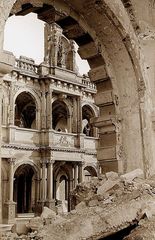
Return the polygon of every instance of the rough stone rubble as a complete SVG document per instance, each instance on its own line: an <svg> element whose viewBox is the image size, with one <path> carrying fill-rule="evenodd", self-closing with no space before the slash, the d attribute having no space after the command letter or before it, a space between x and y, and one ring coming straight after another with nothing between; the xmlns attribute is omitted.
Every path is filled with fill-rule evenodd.
<svg viewBox="0 0 155 240"><path fill-rule="evenodd" d="M4 240L13 239L24 239L29 240L33 239L40 240L70 240L103 239L108 236L111 236L115 233L124 230L124 236L115 238L115 239L136 240L155 239L155 231L153 226L155 222L155 177L145 180L142 172L139 168L134 171L121 176L116 173L112 172L107 173L98 177L95 177L88 182L80 184L73 191L71 197L71 204L76 208L67 214L60 215L45 207L43 212L40 217L33 218L27 225L29 232L28 234L19 236L15 233L6 235L0 238ZM126 228L135 228L126 237Z"/></svg>

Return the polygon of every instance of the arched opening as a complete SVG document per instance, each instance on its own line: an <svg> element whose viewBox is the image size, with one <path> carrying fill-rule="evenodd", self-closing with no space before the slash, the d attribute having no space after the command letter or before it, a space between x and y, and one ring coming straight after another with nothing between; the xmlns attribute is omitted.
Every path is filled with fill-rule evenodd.
<svg viewBox="0 0 155 240"><path fill-rule="evenodd" d="M97 177L97 173L95 168L91 166L86 166L84 169L85 181L87 181L91 180L92 177Z"/></svg>
<svg viewBox="0 0 155 240"><path fill-rule="evenodd" d="M55 200L56 198L56 206L59 212L66 212L70 211L70 192L73 188L73 183L71 179L73 179L73 166L71 162L61 161L57 161L54 167L54 186L53 184L54 189L53 193L55 194L53 196Z"/></svg>
<svg viewBox="0 0 155 240"><path fill-rule="evenodd" d="M16 126L23 128L36 129L36 106L35 101L31 94L27 92L21 92L17 97L15 101L15 119L14 121Z"/></svg>
<svg viewBox="0 0 155 240"><path fill-rule="evenodd" d="M64 212L68 212L69 208L68 206L69 194L69 187L70 189L69 183L69 179L64 169L60 168L58 174L56 178L56 187L55 185L56 191L56 196L57 206L60 206L61 207L61 211Z"/></svg>
<svg viewBox="0 0 155 240"><path fill-rule="evenodd" d="M97 157L105 171L110 170L123 172L128 171L136 167L143 167L143 163L145 152L152 164L151 156L147 153L148 151L143 152L144 140L142 135L146 135L145 142L151 133L151 129L148 123L148 131L142 131L145 123L141 120L148 114L141 110L140 101L140 95L137 90L143 83L143 74L139 66L139 49L135 48L137 39L124 8L120 1L95 1L90 4L88 1L80 1L78 4L74 1L54 1L51 5L47 5L45 1L39 1L39 4L34 1L20 1L16 0L11 14L21 15L25 15L30 12L34 12L38 14L38 18L50 23L55 21L62 28L66 38L75 40L80 47L79 54L83 59L87 59L90 65L91 69L89 74L92 81L96 82L98 93L95 101L100 108L101 115L100 119L96 120L96 126L102 130L100 137L100 144L97 152ZM133 160L136 154L137 162ZM9 8L8 11L5 16L9 15ZM119 9L121 14L117 14ZM134 68L133 63L135 64L136 68ZM133 142L133 134L135 136ZM137 146L135 149L135 141ZM144 94L143 89L141 94ZM130 119L137 119L132 121ZM106 154L108 148L108 155ZM3 39L3 33L1 39Z"/></svg>
<svg viewBox="0 0 155 240"><path fill-rule="evenodd" d="M69 132L71 131L70 126L70 118L69 111L67 106L63 101L57 100L53 102L52 107L52 128L57 131L62 132Z"/></svg>
<svg viewBox="0 0 155 240"><path fill-rule="evenodd" d="M65 175L61 175L61 178L60 176L57 190L57 199L63 201L64 201L68 200L68 180L66 176Z"/></svg>
<svg viewBox="0 0 155 240"><path fill-rule="evenodd" d="M35 170L31 165L27 164L22 164L24 165L19 166L16 171L14 175L15 180L14 181L14 201L17 202L17 213L33 213L35 208L36 202L36 174Z"/></svg>
<svg viewBox="0 0 155 240"><path fill-rule="evenodd" d="M95 135L95 129L91 123L91 121L90 123L91 118L95 117L94 114L94 113L91 107L87 105L84 105L82 108L82 131L86 136L90 137L94 137Z"/></svg>

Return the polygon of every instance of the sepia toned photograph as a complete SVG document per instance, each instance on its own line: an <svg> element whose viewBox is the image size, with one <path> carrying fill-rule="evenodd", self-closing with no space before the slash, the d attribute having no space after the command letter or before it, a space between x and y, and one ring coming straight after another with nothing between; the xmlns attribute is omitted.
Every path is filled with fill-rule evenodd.
<svg viewBox="0 0 155 240"><path fill-rule="evenodd" d="M155 0L0 0L0 240L155 240Z"/></svg>

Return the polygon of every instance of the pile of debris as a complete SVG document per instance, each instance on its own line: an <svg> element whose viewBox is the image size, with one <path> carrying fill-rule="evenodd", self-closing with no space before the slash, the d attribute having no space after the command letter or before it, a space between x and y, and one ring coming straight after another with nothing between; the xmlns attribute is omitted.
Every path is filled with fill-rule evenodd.
<svg viewBox="0 0 155 240"><path fill-rule="evenodd" d="M139 169L138 169L121 176L114 172L110 172L100 176L92 178L89 182L79 184L73 191L71 197L71 205L73 209L69 214L61 216L55 215L51 223L44 226L38 233L39 236L46 240L54 239L55 240L64 239L68 240L91 239L109 239L121 239L125 239L126 235L129 235L130 231L137 228L137 226L146 220L151 219L155 214L155 183L154 179L145 180L143 177L143 172ZM117 232L117 237L114 236Z"/></svg>
<svg viewBox="0 0 155 240"><path fill-rule="evenodd" d="M111 239L138 240L155 239L155 231L152 224L155 223L155 178L151 178L146 180L143 177L143 173L139 168L129 173L120 176L116 173L110 172L100 176L92 178L89 182L79 184L73 191L71 195L71 205L73 209L70 213L62 215L58 215L50 209L45 208L41 216L33 219L29 223L27 227L32 231L31 235L35 233L32 239L29 233L24 239L29 240L31 239L42 240L82 240ZM150 231L146 229L149 225Z"/></svg>

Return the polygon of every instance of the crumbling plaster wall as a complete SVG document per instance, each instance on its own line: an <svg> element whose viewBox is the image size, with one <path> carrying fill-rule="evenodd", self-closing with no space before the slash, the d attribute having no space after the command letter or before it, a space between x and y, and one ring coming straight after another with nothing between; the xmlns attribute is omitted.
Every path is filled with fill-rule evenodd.
<svg viewBox="0 0 155 240"><path fill-rule="evenodd" d="M130 4L125 5L128 11L128 7L129 5L130 11L129 10L128 12L131 22L134 18L134 25L138 26L135 30L139 43L140 57L140 63L143 69L143 73L145 77L145 86L147 89L147 94L145 94L145 96L143 100L145 107L144 109L145 113L149 116L149 120L146 116L144 122L144 127L143 131L147 132L147 128L145 128L146 124L146 120L150 125L150 129L152 129L152 130L148 135L147 137L153 145L153 156L155 156L155 134L154 130L155 108L155 56L155 1L153 0L147 0L149 1L141 0L143 1L131 0L126 1L122 1ZM152 173L154 172L155 162L153 157L151 162L150 164L152 168ZM146 150L149 151L149 149Z"/></svg>
<svg viewBox="0 0 155 240"><path fill-rule="evenodd" d="M153 135L152 130L152 124L151 120L152 114L152 104L150 92L149 76L142 64L145 51L141 51L138 39L133 29L127 13L121 1L120 0L82 1L46 1L46 3L51 3L60 11L64 10L70 15L77 20L82 27L87 30L92 37L99 48L105 61L107 71L112 82L114 95L118 100L116 104L116 123L120 138L118 141L117 151L117 156L120 161L120 171L129 171L137 166L143 168L143 165L149 175L155 168L152 163L153 159L152 142ZM4 26L14 2L16 1L12 0L8 1L2 0L0 2L0 49L3 50L3 34ZM28 2L36 4L40 4L44 1L38 1L32 0ZM24 0L18 2L25 3L28 1ZM141 1L134 1L139 3L144 6Z"/></svg>

